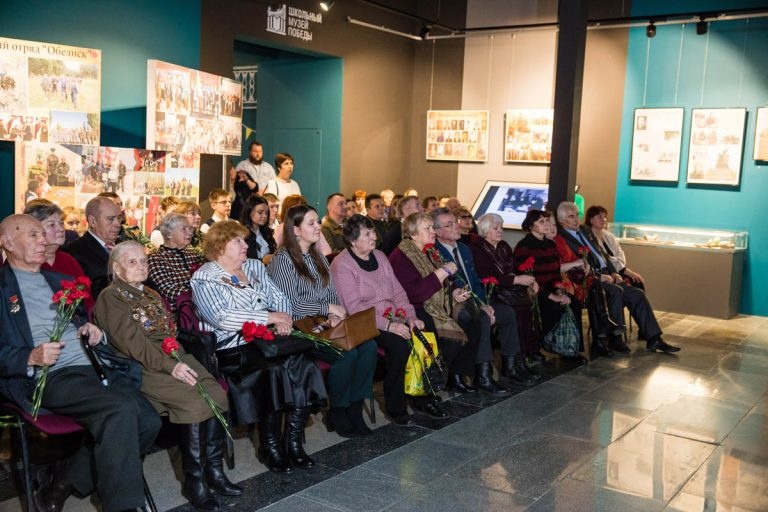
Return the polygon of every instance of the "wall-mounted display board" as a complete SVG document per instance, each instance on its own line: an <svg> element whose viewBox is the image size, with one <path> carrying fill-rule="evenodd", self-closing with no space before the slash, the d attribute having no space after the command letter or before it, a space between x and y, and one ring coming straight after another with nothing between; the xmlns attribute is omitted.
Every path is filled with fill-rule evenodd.
<svg viewBox="0 0 768 512"><path fill-rule="evenodd" d="M631 181L664 181L677 182L679 177L684 108L637 108L634 113L634 117L630 177Z"/></svg>
<svg viewBox="0 0 768 512"><path fill-rule="evenodd" d="M61 207L71 206L83 210L87 202L101 192L109 191L117 193L123 201L128 225L139 225L147 234L154 227L160 202L164 196L175 195L182 199L198 202L199 190L199 154L184 154L140 149L56 144L31 142L16 144L15 197L15 211L20 212L30 199L44 198L52 201Z"/></svg>
<svg viewBox="0 0 768 512"><path fill-rule="evenodd" d="M214 154L241 155L242 111L242 86L238 81L156 60L148 60L147 88L147 148L156 150Z"/></svg>
<svg viewBox="0 0 768 512"><path fill-rule="evenodd" d="M101 75L101 50L4 38L0 38L0 140L53 142L71 144L99 144Z"/></svg>
<svg viewBox="0 0 768 512"><path fill-rule="evenodd" d="M552 130L554 110L550 109L515 109L506 111L505 122L504 161L508 163L518 162L549 164L551 159Z"/></svg>
<svg viewBox="0 0 768 512"><path fill-rule="evenodd" d="M478 110L430 110L427 114L427 146L426 150L427 160L482 162L487 161L488 149L488 128L489 112Z"/></svg>
<svg viewBox="0 0 768 512"><path fill-rule="evenodd" d="M495 213L501 216L504 222L503 227L510 229L520 229L528 211L534 209L543 209L547 206L549 185L546 184L520 183L501 181L487 181L471 209L475 219L487 213Z"/></svg>
<svg viewBox="0 0 768 512"><path fill-rule="evenodd" d="M746 108L725 108L705 109L699 108L692 111L691 129L687 175L687 183L693 184L739 186L746 117Z"/></svg>
<svg viewBox="0 0 768 512"><path fill-rule="evenodd" d="M757 109L754 143L754 160L763 161L768 161L768 107L761 107Z"/></svg>

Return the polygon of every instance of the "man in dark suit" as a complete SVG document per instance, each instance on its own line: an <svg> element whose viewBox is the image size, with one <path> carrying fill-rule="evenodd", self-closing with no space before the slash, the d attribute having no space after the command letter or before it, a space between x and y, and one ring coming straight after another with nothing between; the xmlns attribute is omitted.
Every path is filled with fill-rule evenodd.
<svg viewBox="0 0 768 512"><path fill-rule="evenodd" d="M79 342L79 336L87 335L90 346L98 345L102 337L101 330L86 321L84 309L80 310L65 329L60 343L49 342L49 334L56 317L56 306L51 300L52 294L62 288L61 281L72 277L39 269L45 261L45 237L42 224L29 215L13 215L0 222L0 242L7 253L7 264L0 267L0 393L26 410L31 410L31 397L36 377L43 366L49 367L41 404L48 411L72 418L92 435L92 441L83 446L69 459L56 465L50 481L43 484L35 493L37 509L43 511L60 511L69 495L75 491L84 496L97 489L105 511L135 510L144 504L141 454L149 449L161 425L158 415L133 384L124 376L105 368L110 386L103 386Z"/></svg>
<svg viewBox="0 0 768 512"><path fill-rule="evenodd" d="M116 243L121 232L120 208L116 205L109 198L96 196L86 204L85 212L88 223L88 231L81 237L63 246L62 250L70 254L78 261L84 272L92 280L92 291L95 300L102 290L108 285L107 264L110 252Z"/></svg>
<svg viewBox="0 0 768 512"><path fill-rule="evenodd" d="M630 313L637 323L650 351L677 352L680 348L667 344L662 338L662 331L656 319L652 307L643 290L626 284L622 276L616 270L589 229L580 225L577 205L571 202L562 202L557 207L558 233L577 255L580 247L587 247L589 251L587 258L589 264L601 278L599 284L605 292L610 317L613 322L623 330L624 326L624 307L629 308ZM629 349L615 332L611 335L611 345L614 350L628 353Z"/></svg>
<svg viewBox="0 0 768 512"><path fill-rule="evenodd" d="M480 335L476 360L475 386L483 390L502 388L492 380L492 369L493 349L491 345L491 327L496 324L502 359L501 375L513 382L527 386L534 385L535 377L523 367L515 313L511 307L501 304L487 305L491 302L486 297L485 290L475 270L471 250L459 241L461 234L456 217L446 208L436 208L431 213L437 240L436 246L445 262L453 262L458 266L454 281L458 286L469 287L473 296L468 300L479 300L481 313L479 320L472 321L468 316L470 312L468 307L463 308L459 315L458 322L469 336Z"/></svg>

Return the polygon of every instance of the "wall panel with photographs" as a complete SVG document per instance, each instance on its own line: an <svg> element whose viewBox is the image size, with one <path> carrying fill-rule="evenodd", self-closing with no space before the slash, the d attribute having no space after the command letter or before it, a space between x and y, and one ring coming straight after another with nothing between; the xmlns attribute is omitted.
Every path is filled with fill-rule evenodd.
<svg viewBox="0 0 768 512"><path fill-rule="evenodd" d="M52 142L63 144L99 144L101 100L101 50L60 45L49 43L0 38L0 140Z"/></svg>
<svg viewBox="0 0 768 512"><path fill-rule="evenodd" d="M754 143L754 149L753 156L754 160L766 162L768 159L768 107L761 107L757 109L755 130Z"/></svg>
<svg viewBox="0 0 768 512"><path fill-rule="evenodd" d="M534 209L545 209L547 205L549 188L548 184L519 183L502 181L487 181L472 207L472 214L476 219L487 213L495 213L501 216L504 222L503 227L510 229L520 229L528 211Z"/></svg>
<svg viewBox="0 0 768 512"><path fill-rule="evenodd" d="M234 80L156 60L149 60L148 65L147 98L147 148L155 150L213 154L240 155L242 139L242 85Z"/></svg>
<svg viewBox="0 0 768 512"><path fill-rule="evenodd" d="M122 199L128 225L138 225L147 234L155 227L160 200L166 196L174 195L183 200L198 202L200 168L199 155L138 149L56 144L31 142L16 144L15 211L22 211L26 203L32 199L43 198L50 200L61 207L73 207L82 212L87 202L98 194L107 191L117 193Z"/></svg>
<svg viewBox="0 0 768 512"><path fill-rule="evenodd" d="M679 178L680 160L682 141L682 133L684 112L684 108L639 108L635 110L634 117L630 177L631 181L654 181L677 182Z"/></svg>
<svg viewBox="0 0 768 512"><path fill-rule="evenodd" d="M535 163L546 164L550 163L551 157L552 131L554 110L550 109L513 109L506 111L505 119L504 162L509 163Z"/></svg>
<svg viewBox="0 0 768 512"><path fill-rule="evenodd" d="M457 161L472 162L486 162L488 155L488 128L489 112L476 110L430 110L427 114L427 160Z"/></svg>
<svg viewBox="0 0 768 512"><path fill-rule="evenodd" d="M692 111L691 131L687 175L687 184L739 186L740 180L746 117L746 108L723 108L707 109L697 108Z"/></svg>

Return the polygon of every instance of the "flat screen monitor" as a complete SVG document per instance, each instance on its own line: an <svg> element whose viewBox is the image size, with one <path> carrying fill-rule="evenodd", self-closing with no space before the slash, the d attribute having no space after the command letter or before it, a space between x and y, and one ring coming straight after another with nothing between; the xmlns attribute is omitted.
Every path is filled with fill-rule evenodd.
<svg viewBox="0 0 768 512"><path fill-rule="evenodd" d="M520 183L500 181L487 181L472 207L472 214L476 219L487 213L495 213L501 216L504 222L503 227L510 229L521 229L521 225L528 211L534 209L545 209L548 201L548 184Z"/></svg>

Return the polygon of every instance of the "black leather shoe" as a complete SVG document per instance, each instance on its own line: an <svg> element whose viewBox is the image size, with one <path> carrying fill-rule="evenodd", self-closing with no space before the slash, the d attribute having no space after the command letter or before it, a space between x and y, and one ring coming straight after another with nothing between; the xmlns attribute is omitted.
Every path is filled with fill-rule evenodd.
<svg viewBox="0 0 768 512"><path fill-rule="evenodd" d="M529 354L528 357L529 360L531 365L538 365L545 362L546 361L546 357L542 354L539 352L534 352L536 353Z"/></svg>
<svg viewBox="0 0 768 512"><path fill-rule="evenodd" d="M398 426L412 426L415 424L408 414L404 414L402 415L390 415L390 419L392 423Z"/></svg>
<svg viewBox="0 0 768 512"><path fill-rule="evenodd" d="M528 387L535 385L536 379L528 372L523 363L522 355L513 356L502 356L502 363L501 376L511 382L519 384Z"/></svg>
<svg viewBox="0 0 768 512"><path fill-rule="evenodd" d="M346 410L347 417L352 427L355 431L357 435L364 436L370 435L374 432L367 425L363 417L363 404L364 400L357 400L359 401L352 402Z"/></svg>
<svg viewBox="0 0 768 512"><path fill-rule="evenodd" d="M623 354L627 354L631 353L631 349L625 343L622 335L614 335L610 337L610 347L614 352L618 352Z"/></svg>
<svg viewBox="0 0 768 512"><path fill-rule="evenodd" d="M593 342L591 346L591 351L593 355L600 357L607 357L609 358L613 356L613 352L605 345L602 339L596 338Z"/></svg>
<svg viewBox="0 0 768 512"><path fill-rule="evenodd" d="M647 350L652 352L659 351L667 353L673 353L682 350L678 347L667 344L660 336L655 339L647 343Z"/></svg>
<svg viewBox="0 0 768 512"><path fill-rule="evenodd" d="M347 412L347 408L333 407L328 410L325 416L326 425L328 432L335 432L340 436L346 438L351 438L357 436L357 432L350 421Z"/></svg>
<svg viewBox="0 0 768 512"><path fill-rule="evenodd" d="M46 485L42 486L34 493L33 498L38 511L43 512L60 512L63 508L63 506L68 497L74 492L74 488L67 482L62 479L57 465L54 469L50 482Z"/></svg>
<svg viewBox="0 0 768 512"><path fill-rule="evenodd" d="M461 375L455 373L451 373L450 372L446 387L447 391L452 391L464 394L477 392L476 388L470 385L467 385L463 380Z"/></svg>
<svg viewBox="0 0 768 512"><path fill-rule="evenodd" d="M430 400L416 407L418 411L434 419L445 419L449 417L448 413L439 406L437 402Z"/></svg>
<svg viewBox="0 0 768 512"><path fill-rule="evenodd" d="M509 389L502 386L492 378L492 364L489 362L475 364L475 375L473 385L480 390L494 396L504 396L510 393Z"/></svg>

